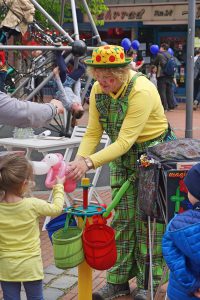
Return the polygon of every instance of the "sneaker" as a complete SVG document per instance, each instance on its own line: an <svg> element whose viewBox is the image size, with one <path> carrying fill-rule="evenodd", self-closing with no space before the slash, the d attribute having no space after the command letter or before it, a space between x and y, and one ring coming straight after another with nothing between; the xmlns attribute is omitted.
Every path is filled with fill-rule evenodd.
<svg viewBox="0 0 200 300"><path fill-rule="evenodd" d="M147 300L147 296L148 290L141 289L137 289L135 292L134 296L134 300Z"/></svg>
<svg viewBox="0 0 200 300"><path fill-rule="evenodd" d="M194 100L193 105L193 110L195 110L196 111L198 107L199 103L197 100Z"/></svg>
<svg viewBox="0 0 200 300"><path fill-rule="evenodd" d="M128 295L130 294L130 290L128 282L127 283L121 284L114 284L108 283L97 292L92 294L92 300L109 300L114 299L118 297Z"/></svg>

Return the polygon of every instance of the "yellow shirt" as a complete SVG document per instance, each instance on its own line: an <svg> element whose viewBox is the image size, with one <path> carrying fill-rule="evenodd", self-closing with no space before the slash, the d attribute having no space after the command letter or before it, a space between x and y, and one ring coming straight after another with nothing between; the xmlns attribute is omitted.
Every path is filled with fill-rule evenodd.
<svg viewBox="0 0 200 300"><path fill-rule="evenodd" d="M36 198L24 198L20 201L16 203L12 203L0 202L0 281L31 281L40 280L44 277L43 272L43 267L41 255L40 242L39 219L40 216L58 216L62 211L64 200L64 192L63 185L57 184L53 190L53 203L51 204L43 200Z"/></svg>
<svg viewBox="0 0 200 300"><path fill-rule="evenodd" d="M87 129L78 151L78 155L85 157L89 156L96 168L116 159L126 153L132 146L136 142L144 142L155 138L161 135L167 128L168 124L160 98L160 97L156 88L148 79L141 75L136 81L128 97L128 110L119 133L118 137L115 142L111 144L107 147L95 153L95 150L100 141L103 131L102 125L99 121L99 113L96 107L95 96L97 94L101 94L102 92L101 88L98 82L95 82L91 91L90 97L89 116ZM123 84L119 92L115 95L110 93L111 98L117 99L125 94L128 83L136 72L130 71L129 79L128 82Z"/></svg>

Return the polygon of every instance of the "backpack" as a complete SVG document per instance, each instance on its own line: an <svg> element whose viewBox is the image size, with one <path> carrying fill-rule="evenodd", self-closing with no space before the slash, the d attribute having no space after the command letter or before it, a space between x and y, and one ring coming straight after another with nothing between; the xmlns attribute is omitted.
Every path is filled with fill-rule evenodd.
<svg viewBox="0 0 200 300"><path fill-rule="evenodd" d="M168 76L172 76L173 77L175 73L176 67L176 63L174 57L171 56L169 59L165 53L161 53L165 56L166 59L167 57L167 61L163 67L163 69L162 69L164 74Z"/></svg>

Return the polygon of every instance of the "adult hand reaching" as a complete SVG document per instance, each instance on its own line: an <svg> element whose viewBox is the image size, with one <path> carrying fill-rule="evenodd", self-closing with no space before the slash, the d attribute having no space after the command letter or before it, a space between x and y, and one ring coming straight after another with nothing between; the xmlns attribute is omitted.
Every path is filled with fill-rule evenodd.
<svg viewBox="0 0 200 300"><path fill-rule="evenodd" d="M64 112L64 107L61 101L60 101L56 99L53 99L49 102L52 104L55 106L56 106L57 110L58 115L59 114L63 114Z"/></svg>
<svg viewBox="0 0 200 300"><path fill-rule="evenodd" d="M84 159L82 158L83 159L75 160L73 161L68 163L69 170L68 177L74 180L80 180L83 176L84 178L85 174L89 169Z"/></svg>

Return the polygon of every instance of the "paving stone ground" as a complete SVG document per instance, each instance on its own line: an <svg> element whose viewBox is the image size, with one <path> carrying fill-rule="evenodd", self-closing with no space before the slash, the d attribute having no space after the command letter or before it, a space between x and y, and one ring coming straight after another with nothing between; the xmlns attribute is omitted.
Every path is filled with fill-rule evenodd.
<svg viewBox="0 0 200 300"><path fill-rule="evenodd" d="M48 236L47 232L41 230L41 240L42 256L45 276L44 281L44 290L45 300L72 300L78 299L77 283L78 279L78 275L77 268L66 270L57 269L54 265L53 254L52 246ZM184 137L185 133L185 104L181 103L177 109L171 112L167 112L167 117L172 127L175 131L178 137ZM106 271L93 271L93 290L95 291L105 284ZM195 111L193 115L193 137L200 139L200 111ZM107 205L111 199L110 187L105 187L98 190L102 198ZM88 107L86 107L86 112L83 118L81 119L79 124L86 125L88 117L87 111ZM48 198L48 192L37 192L36 196L44 199ZM165 294L166 286L163 286L162 291L157 299L158 300L164 300ZM136 283L134 279L130 281L131 292L135 289ZM123 300L134 300L133 296L120 297L116 299ZM25 294L23 289L22 292L22 296L21 300L26 300ZM40 227L42 230L42 225L44 221L44 218L41 218L40 223ZM0 289L0 300L2 300L2 293Z"/></svg>

